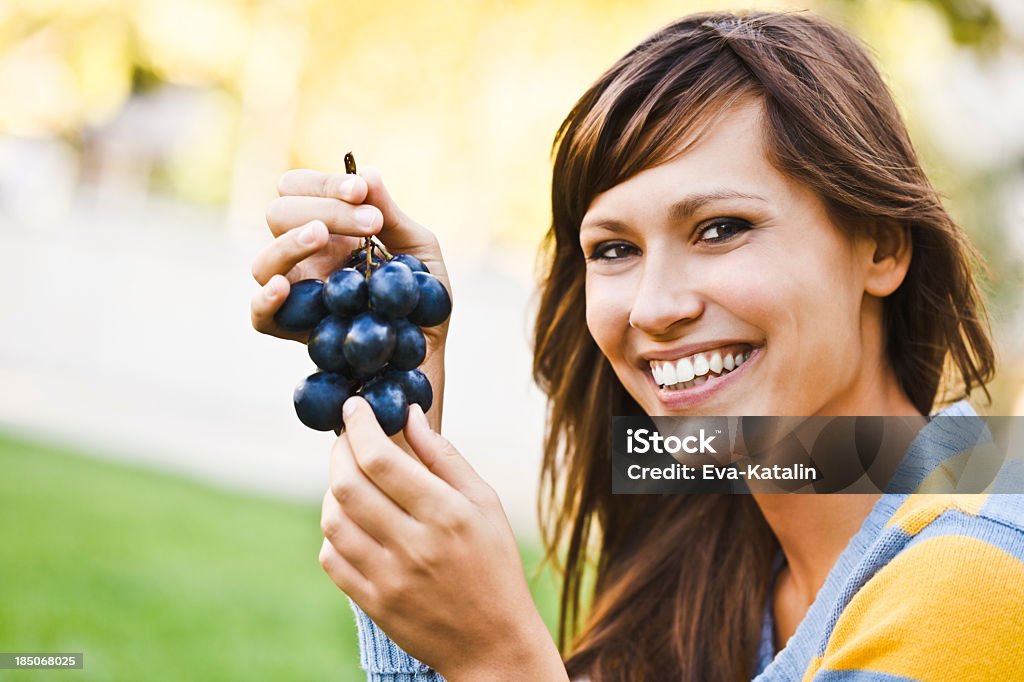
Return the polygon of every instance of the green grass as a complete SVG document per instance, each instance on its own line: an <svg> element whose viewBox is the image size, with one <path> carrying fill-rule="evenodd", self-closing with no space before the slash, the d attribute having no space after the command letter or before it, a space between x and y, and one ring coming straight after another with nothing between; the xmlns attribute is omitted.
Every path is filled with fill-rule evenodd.
<svg viewBox="0 0 1024 682"><path fill-rule="evenodd" d="M101 461L0 435L0 652L84 652L84 669L75 671L0 671L0 680L361 680L354 627L346 599L322 571L316 559L321 541L318 505L292 504L226 492L170 476ZM555 590L549 574L533 580L535 597L549 626L555 615ZM538 554L535 548L523 548L524 564L534 566Z"/></svg>

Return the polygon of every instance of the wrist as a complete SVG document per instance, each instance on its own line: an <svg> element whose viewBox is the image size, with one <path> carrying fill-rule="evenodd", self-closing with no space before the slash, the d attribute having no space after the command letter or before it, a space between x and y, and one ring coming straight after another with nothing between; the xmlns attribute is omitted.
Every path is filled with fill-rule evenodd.
<svg viewBox="0 0 1024 682"><path fill-rule="evenodd" d="M443 670L439 670L448 682L497 682L515 679L532 680L539 682L568 682L568 676L560 654L550 634L538 615L537 622L523 635L517 638L503 637L500 644L477 660L464 659Z"/></svg>
<svg viewBox="0 0 1024 682"><path fill-rule="evenodd" d="M367 674L367 680L381 680L414 679L418 682L445 682L442 678L425 664L410 655L402 649L353 601L348 599L356 618L358 641L360 656L360 665Z"/></svg>
<svg viewBox="0 0 1024 682"><path fill-rule="evenodd" d="M425 414L429 426L437 433L441 432L444 397L445 379L445 352L443 344L438 350L433 353L426 363L427 367L422 368L430 379L433 393L433 400L430 408Z"/></svg>

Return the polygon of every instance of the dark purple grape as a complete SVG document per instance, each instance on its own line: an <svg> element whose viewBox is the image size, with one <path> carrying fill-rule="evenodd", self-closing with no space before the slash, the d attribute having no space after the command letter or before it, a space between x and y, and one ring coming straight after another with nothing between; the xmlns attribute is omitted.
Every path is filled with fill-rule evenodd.
<svg viewBox="0 0 1024 682"><path fill-rule="evenodd" d="M370 380L374 378L380 373L380 369L370 371L357 369L351 366L350 372L345 375L352 379L356 384L361 385L366 383Z"/></svg>
<svg viewBox="0 0 1024 682"><path fill-rule="evenodd" d="M396 339L395 331L392 321L377 312L370 311L360 314L354 318L343 344L343 352L350 365L360 372L375 372L384 367L393 351Z"/></svg>
<svg viewBox="0 0 1024 682"><path fill-rule="evenodd" d="M329 313L322 300L323 281L313 279L306 279L291 284L289 295L274 316L276 323L283 329L290 331L304 331L312 328L324 318Z"/></svg>
<svg viewBox="0 0 1024 682"><path fill-rule="evenodd" d="M409 254L399 254L393 257L392 262L400 262L405 264L414 272L425 272L429 273L429 270L425 264L417 258Z"/></svg>
<svg viewBox="0 0 1024 682"><path fill-rule="evenodd" d="M388 364L396 370L412 370L419 366L426 357L426 343L424 335L419 327L405 319L394 320L396 335L396 343Z"/></svg>
<svg viewBox="0 0 1024 682"><path fill-rule="evenodd" d="M431 386L426 376L418 368L408 371L391 370L385 373L384 377L398 383L402 389L409 405L419 404L424 413L431 408L433 395Z"/></svg>
<svg viewBox="0 0 1024 682"><path fill-rule="evenodd" d="M351 253L348 259L345 264L345 267L350 267L354 268L357 263L361 261L365 260L366 252L366 248L360 248L360 249Z"/></svg>
<svg viewBox="0 0 1024 682"><path fill-rule="evenodd" d="M354 393L349 381L339 374L327 372L317 372L308 377L295 388L293 399L296 413L301 422L309 428L321 431L328 431L340 428L342 424L342 404Z"/></svg>
<svg viewBox="0 0 1024 682"><path fill-rule="evenodd" d="M307 345L309 356L321 370L340 373L348 377L352 375L352 368L343 353L343 344L351 325L352 320L334 315L329 315L316 326L311 333Z"/></svg>
<svg viewBox="0 0 1024 682"><path fill-rule="evenodd" d="M390 261L372 273L369 279L368 287L370 304L373 310L393 318L402 318L409 314L416 307L419 297L419 290L412 272L408 266L402 263Z"/></svg>
<svg viewBox="0 0 1024 682"><path fill-rule="evenodd" d="M434 276L427 273L417 272L413 273L419 289L419 299L415 308L408 315L409 321L422 327L431 327L441 324L449 317L452 307L451 299L445 286Z"/></svg>
<svg viewBox="0 0 1024 682"><path fill-rule="evenodd" d="M361 251L356 255L350 258L346 265L346 266L354 269L361 273L365 274L366 268L366 256L365 251ZM384 259L375 253L371 258L372 267L371 270L375 270L385 263Z"/></svg>
<svg viewBox="0 0 1024 682"><path fill-rule="evenodd" d="M408 415L408 405L404 392L397 382L383 378L377 378L365 385L359 393L370 405L383 431L389 436L396 434L404 428Z"/></svg>
<svg viewBox="0 0 1024 682"><path fill-rule="evenodd" d="M331 312L337 315L350 317L367 310L368 295L365 275L352 268L343 268L332 273L324 282L323 297L326 308Z"/></svg>

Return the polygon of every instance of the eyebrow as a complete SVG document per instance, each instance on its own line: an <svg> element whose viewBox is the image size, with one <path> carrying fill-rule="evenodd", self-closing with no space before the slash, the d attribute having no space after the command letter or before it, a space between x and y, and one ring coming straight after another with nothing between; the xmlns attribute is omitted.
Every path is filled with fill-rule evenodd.
<svg viewBox="0 0 1024 682"><path fill-rule="evenodd" d="M721 189L689 196L673 204L669 210L670 217L677 220L687 219L707 204L717 201L736 199L746 199L759 201L767 203L767 199L762 196L728 189Z"/></svg>
<svg viewBox="0 0 1024 682"><path fill-rule="evenodd" d="M689 218L706 205L719 201L738 199L754 200L767 203L767 199L759 195L728 189L719 189L690 195L676 202L669 207L668 214L669 218L674 221L681 221ZM623 222L613 220L600 220L589 223L584 222L581 226L581 230L587 228L603 228L615 232L626 231L627 227Z"/></svg>

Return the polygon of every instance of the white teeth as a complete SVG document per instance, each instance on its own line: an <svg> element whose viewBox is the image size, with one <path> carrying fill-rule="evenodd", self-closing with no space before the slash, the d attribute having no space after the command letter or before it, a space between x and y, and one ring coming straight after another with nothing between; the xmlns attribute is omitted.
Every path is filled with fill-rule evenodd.
<svg viewBox="0 0 1024 682"><path fill-rule="evenodd" d="M695 375L693 364L689 358L683 358L678 361L675 366L677 381L684 382L692 380Z"/></svg>
<svg viewBox="0 0 1024 682"><path fill-rule="evenodd" d="M699 377L707 374L710 369L709 363L702 353L694 357L694 374Z"/></svg>
<svg viewBox="0 0 1024 682"><path fill-rule="evenodd" d="M720 374L722 372L724 364L720 352L714 352L711 357L709 364L710 370L716 374Z"/></svg>
<svg viewBox="0 0 1024 682"><path fill-rule="evenodd" d="M723 355L720 350L706 353L700 353L674 361L650 361L652 375L656 384L670 390L679 390L702 384L708 380L718 378L738 367L750 357L751 351Z"/></svg>

